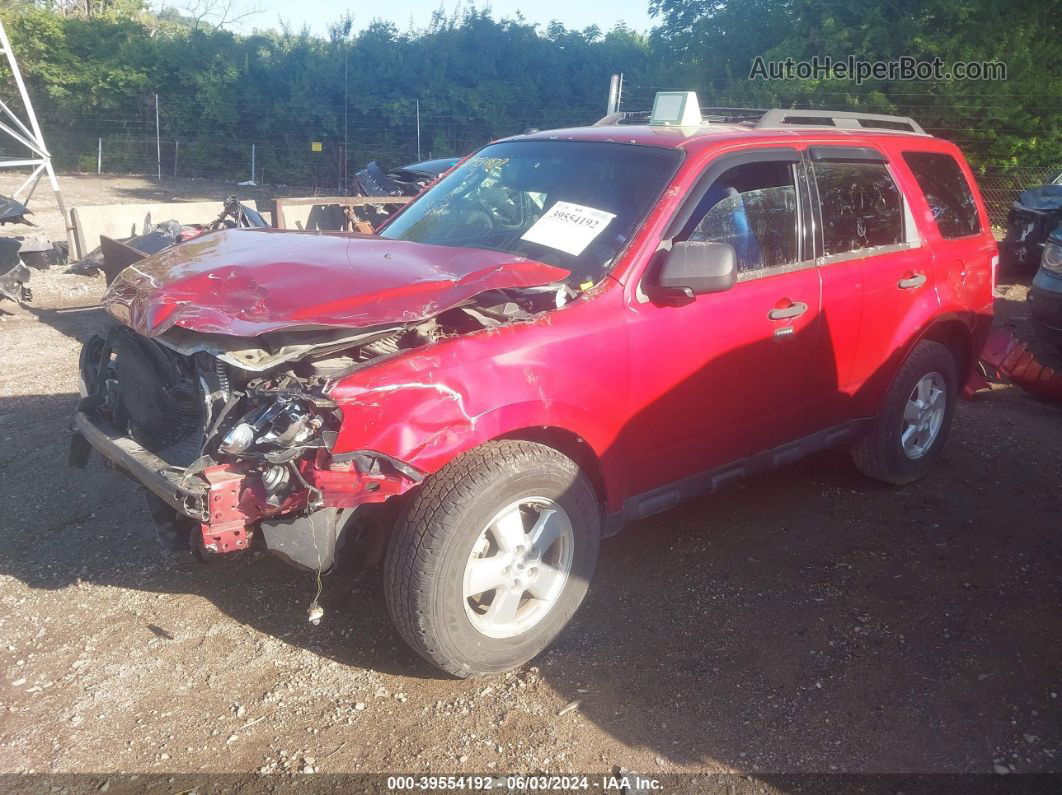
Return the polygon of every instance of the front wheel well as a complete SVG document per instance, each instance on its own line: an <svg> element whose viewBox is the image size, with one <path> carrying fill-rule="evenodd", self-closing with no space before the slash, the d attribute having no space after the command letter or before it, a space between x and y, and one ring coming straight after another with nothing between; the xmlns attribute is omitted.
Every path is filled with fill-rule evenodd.
<svg viewBox="0 0 1062 795"><path fill-rule="evenodd" d="M581 436L569 430L551 426L527 428L511 431L496 438L534 442L554 449L573 460L591 481L602 509L607 505L608 494L601 462L596 452Z"/></svg>
<svg viewBox="0 0 1062 795"><path fill-rule="evenodd" d="M395 522L403 507L421 489L419 485L402 494L394 496L380 503L369 503L359 507L349 519L344 530L344 548L340 559L342 571L372 567L382 559ZM554 427L532 427L507 432L490 441L509 440L528 441L552 448L571 459L590 480L603 512L607 503L607 492L601 463L596 453L584 439L570 430Z"/></svg>

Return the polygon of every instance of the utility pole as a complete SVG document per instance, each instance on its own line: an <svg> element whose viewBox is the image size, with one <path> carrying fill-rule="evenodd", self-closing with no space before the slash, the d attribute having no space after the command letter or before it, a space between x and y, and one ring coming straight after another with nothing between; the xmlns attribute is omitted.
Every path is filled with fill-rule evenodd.
<svg viewBox="0 0 1062 795"><path fill-rule="evenodd" d="M416 120L417 142L417 158L418 162L422 160L421 151L421 135L420 112L419 97L416 101Z"/></svg>
<svg viewBox="0 0 1062 795"><path fill-rule="evenodd" d="M622 100L623 73L615 73L611 76L606 115L611 115L619 111Z"/></svg>
<svg viewBox="0 0 1062 795"><path fill-rule="evenodd" d="M98 140L97 174L99 175L102 173L102 136Z"/></svg>
<svg viewBox="0 0 1062 795"><path fill-rule="evenodd" d="M159 111L159 106L158 95L156 92L155 97L156 125L156 135L157 157L157 177L160 182L161 180L162 171L161 164L161 151L160 134Z"/></svg>
<svg viewBox="0 0 1062 795"><path fill-rule="evenodd" d="M348 88L348 59L349 49L347 41L344 39L343 43L344 51L344 118L343 159L341 164L342 184L340 195L347 195L349 191L348 166L349 159L348 138L349 123L348 118L348 101L349 97Z"/></svg>
<svg viewBox="0 0 1062 795"><path fill-rule="evenodd" d="M611 75L606 110L606 116L617 112L619 101L619 94L620 76L617 72L616 74Z"/></svg>

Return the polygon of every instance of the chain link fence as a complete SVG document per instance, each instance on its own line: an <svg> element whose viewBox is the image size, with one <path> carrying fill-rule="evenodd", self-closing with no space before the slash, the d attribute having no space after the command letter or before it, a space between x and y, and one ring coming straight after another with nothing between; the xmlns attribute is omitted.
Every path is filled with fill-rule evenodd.
<svg viewBox="0 0 1062 795"><path fill-rule="evenodd" d="M422 101L418 112L412 101L406 101L401 111L375 121L359 117L353 105L348 124L341 117L327 131L303 120L281 120L270 132L244 121L233 126L229 133L213 135L201 132L175 132L167 122L167 109L164 101L160 136L156 139L155 118L89 119L62 127L50 126L47 139L58 168L86 173L135 174L209 178L296 187L313 194L344 194L355 172L374 159L385 167L395 167L425 159L465 155L496 138L520 133L531 127L546 129L591 124L601 115L590 108L545 109L532 107L494 114L464 113L433 107L433 103Z"/></svg>
<svg viewBox="0 0 1062 795"><path fill-rule="evenodd" d="M153 137L114 135L97 138L94 142L81 140L68 147L52 145L62 167L84 173L161 175L172 177L193 177L239 181L253 180L258 184L288 185L309 191L314 194L341 194L356 170L364 166L353 155L346 157L343 143L306 141L288 146L238 141L163 138L158 141ZM411 160L403 148L381 142L374 155L387 165L402 165Z"/></svg>
<svg viewBox="0 0 1062 795"><path fill-rule="evenodd" d="M1009 210L1021 191L1042 185L1058 174L1059 168L1029 168L1031 169L986 170L982 173L976 174L977 182L983 197L993 226L1004 227Z"/></svg>

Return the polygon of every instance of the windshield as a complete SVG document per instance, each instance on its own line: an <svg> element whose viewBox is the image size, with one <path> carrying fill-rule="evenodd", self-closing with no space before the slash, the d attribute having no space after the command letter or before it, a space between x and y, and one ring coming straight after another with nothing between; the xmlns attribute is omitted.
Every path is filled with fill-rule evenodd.
<svg viewBox="0 0 1062 795"><path fill-rule="evenodd" d="M381 237L437 245L483 248L515 254L570 270L573 285L597 280L604 274L650 210L677 169L681 156L679 150L604 142L524 141L488 145L442 180L379 232Z"/></svg>

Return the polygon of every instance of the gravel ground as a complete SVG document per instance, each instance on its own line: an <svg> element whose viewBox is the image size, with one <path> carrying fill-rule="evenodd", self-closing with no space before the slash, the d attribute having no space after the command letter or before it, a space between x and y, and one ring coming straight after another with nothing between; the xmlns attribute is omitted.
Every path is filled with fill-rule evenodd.
<svg viewBox="0 0 1062 795"><path fill-rule="evenodd" d="M105 322L95 303L103 283L54 271L34 274L35 303L0 320L0 772L412 772L611 771L616 765L645 773L737 771L765 780L772 774L807 772L1062 772L1062 490L1062 410L1002 384L961 406L942 463L927 479L899 490L860 477L836 450L632 526L605 546L590 595L574 621L549 651L513 675L465 682L443 679L406 649L388 623L377 571L324 583L325 621L315 628L305 619L314 579L266 556L167 569L157 554L143 501L134 485L93 461L85 472L66 468L67 425L74 406L79 342ZM1001 321L1023 331L1023 286L1001 288Z"/></svg>

